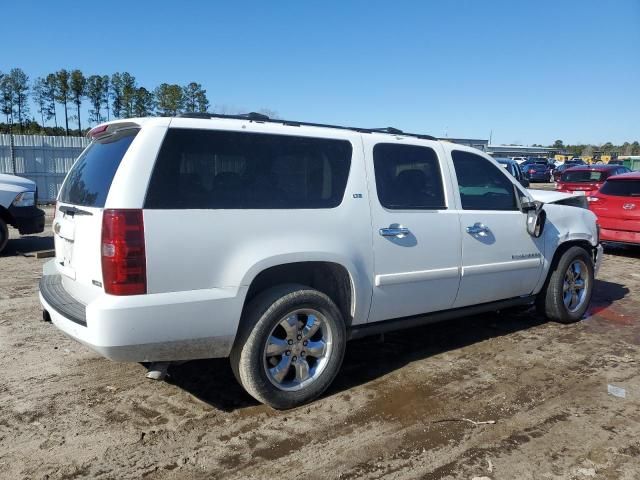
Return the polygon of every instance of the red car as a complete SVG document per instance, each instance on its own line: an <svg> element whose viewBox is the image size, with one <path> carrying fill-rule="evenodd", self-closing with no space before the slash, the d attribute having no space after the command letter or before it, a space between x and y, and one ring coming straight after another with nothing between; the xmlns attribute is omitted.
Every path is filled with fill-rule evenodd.
<svg viewBox="0 0 640 480"><path fill-rule="evenodd" d="M556 189L563 192L583 191L587 195L598 190L603 184L608 177L629 172L630 170L624 166L614 165L591 165L589 166L578 166L565 170L556 185Z"/></svg>
<svg viewBox="0 0 640 480"><path fill-rule="evenodd" d="M602 186L599 191L587 197L589 202L589 208L597 215L600 228L600 240L607 241L640 244L640 173L638 171L609 177Z"/></svg>

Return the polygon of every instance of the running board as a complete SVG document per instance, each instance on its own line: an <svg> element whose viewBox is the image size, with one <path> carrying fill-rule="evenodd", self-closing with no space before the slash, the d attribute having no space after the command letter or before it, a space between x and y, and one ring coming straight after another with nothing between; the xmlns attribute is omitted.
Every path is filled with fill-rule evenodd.
<svg viewBox="0 0 640 480"><path fill-rule="evenodd" d="M513 307L528 305L533 303L535 299L534 295L526 296L454 309L413 316L381 321L368 324L356 325L352 327L349 332L349 339L355 339L369 336L382 334L387 332L412 328L438 322L500 310Z"/></svg>

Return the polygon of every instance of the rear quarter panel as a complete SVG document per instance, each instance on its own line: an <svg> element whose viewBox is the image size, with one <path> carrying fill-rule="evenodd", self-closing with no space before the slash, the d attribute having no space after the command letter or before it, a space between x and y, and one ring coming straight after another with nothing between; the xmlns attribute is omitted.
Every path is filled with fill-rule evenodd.
<svg viewBox="0 0 640 480"><path fill-rule="evenodd" d="M240 296L244 297L253 279L266 268L287 263L310 261L322 261L338 263L348 269L354 288L354 324L366 321L371 300L372 256L371 222L365 177L362 142L359 135L343 133L331 137L351 140L353 152L349 177L342 203L334 209L269 209L165 210L145 209L144 214L147 260L148 293L159 293L221 288L237 288ZM253 124L247 126L253 130L275 133L267 127ZM189 126L186 120L181 121Z"/></svg>

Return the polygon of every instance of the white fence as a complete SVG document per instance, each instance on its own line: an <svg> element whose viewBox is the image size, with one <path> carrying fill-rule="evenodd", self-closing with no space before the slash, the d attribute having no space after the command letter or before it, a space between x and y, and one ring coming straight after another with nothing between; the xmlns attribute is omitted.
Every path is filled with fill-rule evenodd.
<svg viewBox="0 0 640 480"><path fill-rule="evenodd" d="M14 174L31 179L37 183L39 202L50 202L54 201L64 178L75 160L90 141L82 137L45 136L31 135L13 135L13 161L11 153L11 140L9 134L0 134L0 173Z"/></svg>

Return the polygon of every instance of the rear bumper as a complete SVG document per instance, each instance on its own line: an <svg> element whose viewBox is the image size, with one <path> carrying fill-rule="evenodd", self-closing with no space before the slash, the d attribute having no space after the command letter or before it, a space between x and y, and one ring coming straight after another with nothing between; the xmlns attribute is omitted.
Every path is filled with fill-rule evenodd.
<svg viewBox="0 0 640 480"><path fill-rule="evenodd" d="M34 206L30 207L14 207L12 206L8 209L13 219L12 226L16 228L22 236L24 235L40 233L44 231L45 221L45 212L42 210Z"/></svg>
<svg viewBox="0 0 640 480"><path fill-rule="evenodd" d="M216 289L122 297L103 295L85 306L66 293L57 278L42 278L39 297L42 306L49 314L54 325L64 333L105 357L117 361L150 362L226 357L231 352L242 306L242 299L237 289ZM82 311L84 311L84 324L80 320ZM52 288L58 289L54 294Z"/></svg>
<svg viewBox="0 0 640 480"><path fill-rule="evenodd" d="M605 241L625 243L636 244L640 244L640 232L635 232L619 230L603 228L601 227L600 233L600 237L601 241Z"/></svg>

